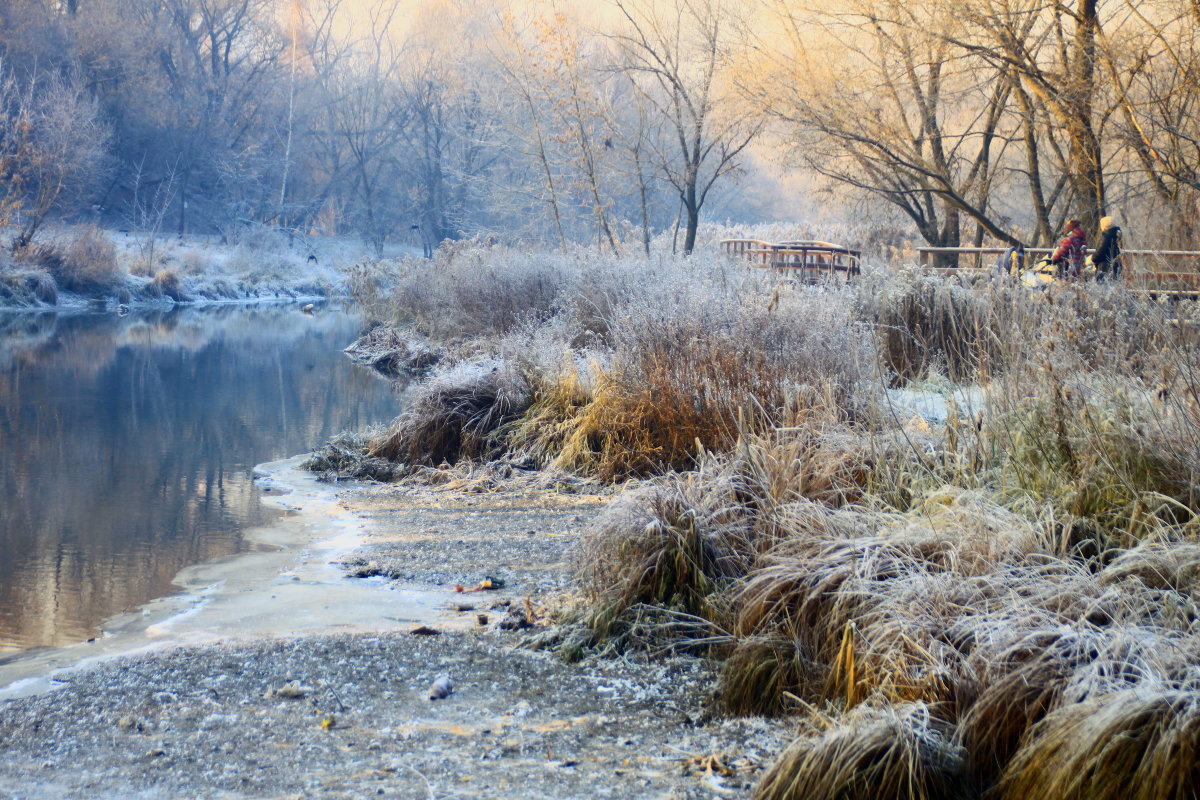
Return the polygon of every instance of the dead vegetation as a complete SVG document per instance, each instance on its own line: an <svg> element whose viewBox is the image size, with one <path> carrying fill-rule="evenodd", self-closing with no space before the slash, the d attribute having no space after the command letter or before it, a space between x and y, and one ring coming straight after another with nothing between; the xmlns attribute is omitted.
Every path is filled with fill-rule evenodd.
<svg viewBox="0 0 1200 800"><path fill-rule="evenodd" d="M874 275L852 288L777 286L716 263L705 273L686 263L656 266L657 280L637 282L615 262L559 279L558 297L535 294L536 313L519 320L507 312L476 328L492 336L458 346L470 360L439 366L388 435L374 440L371 455L427 466L500 456L610 481L643 477L586 532L578 567L590 633L609 646L694 651L722 659L715 701L728 714L797 714L805 727L758 787L760 797L1195 797L1200 609L1200 330L1169 309L1110 286L1062 286L1036 295L1014 286L908 274ZM496 271L485 292L524 292L524 278L504 285ZM926 417L902 405L903 395L936 401Z"/></svg>

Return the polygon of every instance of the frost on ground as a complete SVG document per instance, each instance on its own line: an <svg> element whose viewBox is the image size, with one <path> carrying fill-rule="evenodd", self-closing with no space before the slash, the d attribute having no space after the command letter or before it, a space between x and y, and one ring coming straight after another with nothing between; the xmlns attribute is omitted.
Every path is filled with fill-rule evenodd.
<svg viewBox="0 0 1200 800"><path fill-rule="evenodd" d="M429 472L402 485L354 488L342 500L369 528L368 549L346 560L347 580L380 574L412 585L494 586L489 591L466 591L441 620L422 626L426 635L399 632L252 641L179 649L65 674L62 686L46 695L0 702L0 798L56 798L292 797L697 798L748 796L767 759L780 750L792 725L758 719L721 720L711 716L708 703L715 665L696 658L593 659L572 665L529 646L548 635L545 597L563 587L568 553L579 531L603 501L596 487L535 474L502 477L490 471ZM445 675L454 687L444 699L429 700L435 683ZM534 626L508 623L533 611Z"/></svg>
<svg viewBox="0 0 1200 800"><path fill-rule="evenodd" d="M45 230L29 249L18 254L0 253L0 308L101 305L112 307L146 304L197 303L326 297L347 292L342 268L371 257L363 244L345 238L292 236L267 228L248 230L236 241L203 235L169 236L106 230L90 226L61 226ZM396 258L412 254L409 248L393 246L390 254Z"/></svg>
<svg viewBox="0 0 1200 800"><path fill-rule="evenodd" d="M367 797L704 797L745 795L763 760L780 747L782 726L760 720L706 721L702 686L709 684L708 665L697 660L599 661L569 667L550 655L512 648L520 635L493 631L418 637L405 634L346 636L179 650L154 658L127 660L75 675L61 689L44 696L5 703L0 723L6 754L0 762L0 795L13 798L188 797ZM430 685L443 674L454 678L454 692L441 701L428 700Z"/></svg>

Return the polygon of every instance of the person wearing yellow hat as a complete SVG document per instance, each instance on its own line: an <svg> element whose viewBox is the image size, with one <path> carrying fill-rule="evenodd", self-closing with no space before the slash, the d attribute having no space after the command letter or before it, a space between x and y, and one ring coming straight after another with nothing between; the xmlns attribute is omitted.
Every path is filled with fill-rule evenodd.
<svg viewBox="0 0 1200 800"><path fill-rule="evenodd" d="M1111 279L1115 280L1119 279L1122 267L1120 259L1121 249L1121 228L1115 224L1113 217L1105 216L1100 221L1101 241L1091 258L1096 270L1096 277L1098 281Z"/></svg>

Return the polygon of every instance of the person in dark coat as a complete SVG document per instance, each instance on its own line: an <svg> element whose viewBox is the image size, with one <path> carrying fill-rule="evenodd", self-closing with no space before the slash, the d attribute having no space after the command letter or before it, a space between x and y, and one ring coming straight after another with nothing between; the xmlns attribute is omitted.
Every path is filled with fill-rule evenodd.
<svg viewBox="0 0 1200 800"><path fill-rule="evenodd" d="M1096 269L1096 277L1098 281L1119 279L1122 267L1120 259L1121 249L1121 228L1117 226L1111 216L1105 216L1100 221L1101 241L1092 256L1092 262Z"/></svg>

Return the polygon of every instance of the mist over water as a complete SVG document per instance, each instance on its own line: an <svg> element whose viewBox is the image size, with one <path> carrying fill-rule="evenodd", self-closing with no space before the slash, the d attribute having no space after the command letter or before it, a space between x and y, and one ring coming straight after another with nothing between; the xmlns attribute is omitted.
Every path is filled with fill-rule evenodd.
<svg viewBox="0 0 1200 800"><path fill-rule="evenodd" d="M293 307L224 308L176 310L120 317L110 314L0 314L0 654L42 645L59 645L95 636L102 619L172 591L171 580L181 567L246 550L241 531L272 519L251 476L253 465L310 450L340 430L385 422L397 412L398 400L386 382L348 360L340 351L360 332L360 321L346 313L326 310L309 317Z"/></svg>

